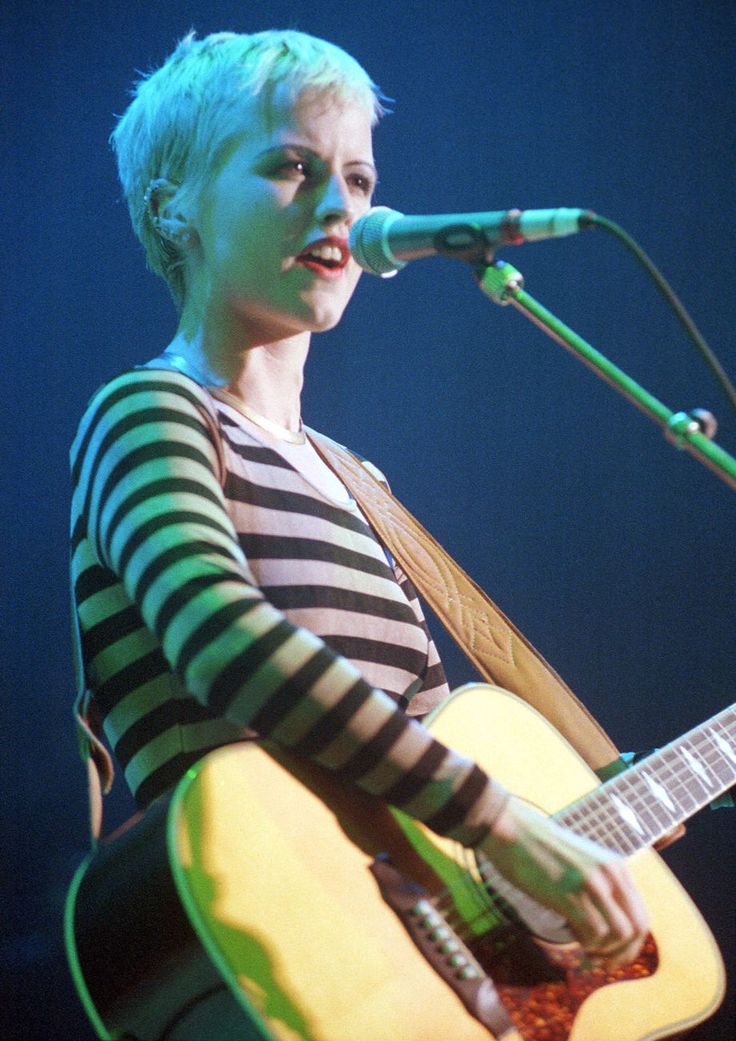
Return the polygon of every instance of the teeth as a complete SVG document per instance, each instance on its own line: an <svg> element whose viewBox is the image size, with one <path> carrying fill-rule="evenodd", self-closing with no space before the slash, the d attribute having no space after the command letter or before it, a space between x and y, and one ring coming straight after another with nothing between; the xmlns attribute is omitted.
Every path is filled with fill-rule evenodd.
<svg viewBox="0 0 736 1041"><path fill-rule="evenodd" d="M321 244L309 249L308 255L314 257L324 260L338 263L342 262L343 257L342 250L336 246L328 244Z"/></svg>

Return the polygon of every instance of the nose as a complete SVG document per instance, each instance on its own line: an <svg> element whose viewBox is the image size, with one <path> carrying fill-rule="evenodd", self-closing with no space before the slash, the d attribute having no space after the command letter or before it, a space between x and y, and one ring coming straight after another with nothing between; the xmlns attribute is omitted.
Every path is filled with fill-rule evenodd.
<svg viewBox="0 0 736 1041"><path fill-rule="evenodd" d="M326 184L316 209L316 217L321 226L329 226L342 223L352 223L353 216L352 203L347 185L342 178L334 174Z"/></svg>

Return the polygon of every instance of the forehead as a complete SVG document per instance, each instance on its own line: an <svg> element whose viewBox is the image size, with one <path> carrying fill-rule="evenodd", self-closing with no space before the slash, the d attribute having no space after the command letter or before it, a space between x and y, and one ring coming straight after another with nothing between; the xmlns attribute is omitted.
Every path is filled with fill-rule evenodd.
<svg viewBox="0 0 736 1041"><path fill-rule="evenodd" d="M355 153L354 159L372 160L372 114L367 108L349 97L333 91L308 89L294 96L280 83L271 92L247 99L240 110L242 131L240 136L243 143L255 151L284 144L300 144L318 151L324 150L342 154Z"/></svg>

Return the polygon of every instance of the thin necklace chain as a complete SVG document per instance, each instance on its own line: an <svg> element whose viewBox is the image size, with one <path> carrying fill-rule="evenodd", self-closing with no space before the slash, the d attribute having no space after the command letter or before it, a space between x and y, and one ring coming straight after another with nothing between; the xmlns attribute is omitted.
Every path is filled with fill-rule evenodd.
<svg viewBox="0 0 736 1041"><path fill-rule="evenodd" d="M292 431L269 419L248 406L239 398L220 386L212 385L209 381L189 360L178 354L168 351L163 351L164 355L174 367L200 384L207 387L212 395L235 409L257 426L271 434L278 439L293 445L306 445L306 436L303 429Z"/></svg>
<svg viewBox="0 0 736 1041"><path fill-rule="evenodd" d="M252 409L236 396L220 387L210 387L210 392L213 396L234 408L253 423L271 434L278 439L294 445L306 445L306 436L303 430L292 431L274 422Z"/></svg>

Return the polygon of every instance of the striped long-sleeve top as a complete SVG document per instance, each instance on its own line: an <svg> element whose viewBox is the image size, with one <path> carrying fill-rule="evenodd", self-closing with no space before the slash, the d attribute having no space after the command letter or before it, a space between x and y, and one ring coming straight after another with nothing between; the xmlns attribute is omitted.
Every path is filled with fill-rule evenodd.
<svg viewBox="0 0 736 1041"><path fill-rule="evenodd" d="M85 677L112 748L141 807L171 787L197 759L213 748L257 734L310 758L468 846L482 840L505 795L477 765L437 742L411 714L426 711L446 693L445 678L412 586L390 560L354 503L332 500L228 404L178 372L141 367L116 378L94 396L82 420L71 451L73 486L71 533L73 594L81 630Z"/></svg>

